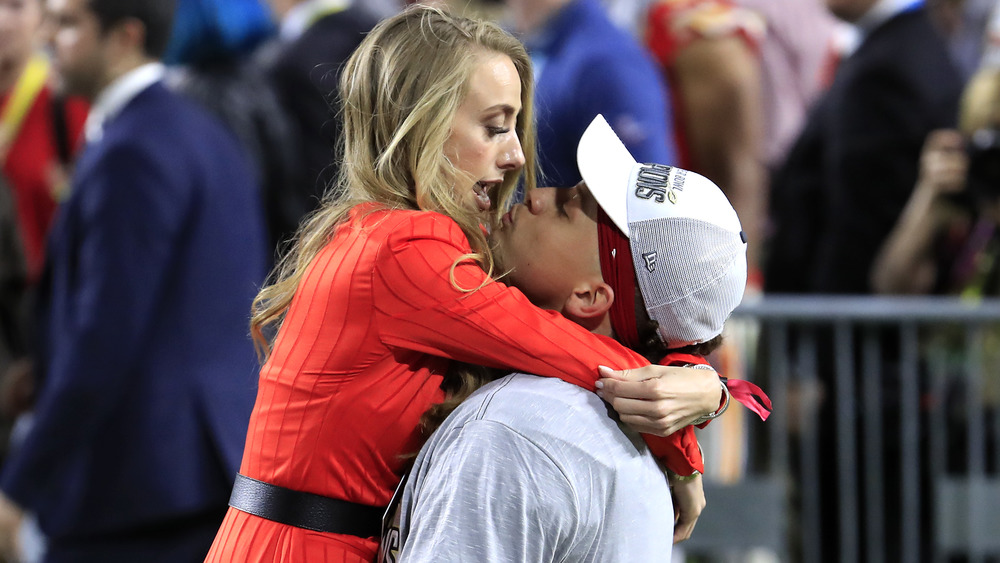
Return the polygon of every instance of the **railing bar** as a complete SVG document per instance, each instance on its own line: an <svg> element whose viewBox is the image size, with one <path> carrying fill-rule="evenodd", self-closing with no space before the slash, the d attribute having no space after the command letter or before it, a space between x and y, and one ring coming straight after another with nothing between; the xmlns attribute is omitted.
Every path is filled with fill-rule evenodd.
<svg viewBox="0 0 1000 563"><path fill-rule="evenodd" d="M993 427L992 435L993 439L992 449L993 453L993 460L991 474L994 479L1000 479L1000 407L997 403L1000 392L998 379L1000 372L1000 354L995 348L991 349L991 354L986 354L986 342L984 341L980 374L985 385L986 377L990 377L992 382L993 401L991 411ZM989 335L989 345L994 348L997 344L997 336L1000 331L1000 323L984 325L984 338Z"/></svg>
<svg viewBox="0 0 1000 563"><path fill-rule="evenodd" d="M929 358L929 382L931 395L934 399L929 412L928 437L929 459L929 481L931 489L929 498L934 499L935 507L941 483L947 478L948 468L946 464L948 447L947 420L945 397L947 386L947 365L946 356L940 351ZM944 551L940 546L939 538L935 537L931 544L931 553L930 560L934 563L945 563L946 559ZM933 511L930 515L933 532L936 536L941 528L940 511Z"/></svg>
<svg viewBox="0 0 1000 563"><path fill-rule="evenodd" d="M992 432L993 441L992 449L994 456L991 470L994 480L1000 476L1000 414L995 404L991 414L993 427ZM993 366L997 369L1000 369L1000 366Z"/></svg>
<svg viewBox="0 0 1000 563"><path fill-rule="evenodd" d="M982 326L978 325L968 325L966 329L967 358L966 383L966 412L968 416L968 447L969 474L970 478L978 478L983 476L985 469L985 453L983 449L984 439L982 398L982 349L984 340Z"/></svg>
<svg viewBox="0 0 1000 563"><path fill-rule="evenodd" d="M834 546L822 546L823 539L820 516L821 512L818 454L818 444L819 440L816 408L802 408L808 401L804 400L800 402L799 418L801 426L799 450L801 458L800 465L802 474L801 493L803 559L805 563L819 562L824 549L829 549ZM817 384L818 364L816 334L811 327L799 333L798 359L796 373L801 390L810 389Z"/></svg>
<svg viewBox="0 0 1000 563"><path fill-rule="evenodd" d="M966 381L966 413L968 417L967 437L968 449L968 466L967 481L971 487L985 480L985 439L984 416L982 399L983 385L983 363L984 330L982 325L972 324L966 326L966 356L967 360ZM969 559L970 563L976 563L982 559L982 539L976 528L983 522L979 511L981 500L970 494L968 510L968 520L971 524L968 531Z"/></svg>
<svg viewBox="0 0 1000 563"><path fill-rule="evenodd" d="M773 471L775 467L781 467L774 458L774 447L770 438L773 433L769 427L758 426L751 422L750 413L744 409L740 409L743 420L742 426L745 430L744 435L743 476L760 475L767 471ZM735 322L730 322L727 328L733 328L731 338L736 341L736 348L740 351L738 360L742 368L742 377L749 381L757 383L770 389L775 383L760 383L758 370L759 366L758 354L762 353L757 344L761 341L761 323L755 319L741 319ZM768 455L759 457L755 452L762 452L766 444ZM765 431L768 436L762 436Z"/></svg>
<svg viewBox="0 0 1000 563"><path fill-rule="evenodd" d="M1000 298L987 298L971 301L956 297L938 297L931 299L924 297L896 297L882 296L877 298L852 296L808 296L771 294L763 299L744 302L733 312L736 317L751 317L813 323L820 319L826 322L841 320L897 323L902 319L921 322L936 321L956 322L993 321L1000 319Z"/></svg>
<svg viewBox="0 0 1000 563"><path fill-rule="evenodd" d="M864 331L862 358L863 365L862 396L864 413L863 418L863 427L864 457L866 470L864 471L865 505L867 509L866 528L866 548L867 562L880 563L884 561L885 550L883 465L882 420L881 354L878 331L875 327L867 326Z"/></svg>
<svg viewBox="0 0 1000 563"><path fill-rule="evenodd" d="M768 381L771 388L767 390L772 398L772 404L776 406L771 416L768 426L770 449L772 460L769 465L769 469L772 475L789 470L789 441L791 437L788 431L789 426L788 409L781 406L788 406L789 369L787 353L788 349L788 328L785 322L776 321L768 324L768 361L771 368L771 376Z"/></svg>
<svg viewBox="0 0 1000 563"><path fill-rule="evenodd" d="M840 506L840 559L846 563L853 563L859 560L859 543L857 485L857 468L855 430L855 399L854 370L855 356L853 347L851 325L845 322L837 322L834 330L836 413L838 494Z"/></svg>
<svg viewBox="0 0 1000 563"><path fill-rule="evenodd" d="M919 415L918 334L916 325L911 322L906 322L901 325L900 338L901 362L900 386L901 470L901 561L920 561L920 481L919 428L918 419Z"/></svg>

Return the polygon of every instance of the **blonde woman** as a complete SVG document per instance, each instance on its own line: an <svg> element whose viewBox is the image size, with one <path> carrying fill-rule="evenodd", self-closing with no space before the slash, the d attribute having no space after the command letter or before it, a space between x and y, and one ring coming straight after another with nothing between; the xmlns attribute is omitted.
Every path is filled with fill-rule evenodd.
<svg viewBox="0 0 1000 563"><path fill-rule="evenodd" d="M256 301L251 330L269 354L260 374L258 396L230 509L207 560L214 562L253 561L363 562L375 560L381 515L404 471L405 457L420 447L419 419L428 407L445 399L441 378L454 360L556 376L593 391L601 364L620 369L641 367L649 362L608 339L599 337L558 315L535 308L520 293L492 280L493 262L485 232L510 204L523 167L527 189L533 188L532 72L522 44L492 24L450 16L436 9L417 6L379 24L364 41L344 68L341 91L344 137L341 200L328 199L300 229L295 247ZM718 380L712 372L659 367L633 370L632 381L609 384L604 389L624 386L629 399L613 399L624 421L641 431L666 434L717 408L722 394ZM264 335L279 327L269 348ZM653 376L677 378L667 386Z"/></svg>

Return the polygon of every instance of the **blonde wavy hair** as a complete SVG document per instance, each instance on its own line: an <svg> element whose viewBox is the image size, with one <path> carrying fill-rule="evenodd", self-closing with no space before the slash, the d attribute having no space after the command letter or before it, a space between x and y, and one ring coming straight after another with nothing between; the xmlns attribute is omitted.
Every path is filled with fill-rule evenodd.
<svg viewBox="0 0 1000 563"><path fill-rule="evenodd" d="M494 205L488 221L496 224L513 199L522 176L526 191L535 188L535 133L533 117L533 79L530 60L522 43L491 22L453 16L437 8L416 5L379 23L366 37L343 68L339 86L343 124L340 174L335 184L328 188L318 209L302 222L289 248L252 304L251 333L263 359L271 353L268 335L279 326L306 269L354 205L375 201L389 208L436 211L455 219L468 239L473 252L455 262L473 259L492 277L495 267L492 250L480 227L482 217L460 202L453 185L464 176L443 154L455 114L467 94L469 79L484 53L498 53L510 57L520 77L522 109L514 124L526 162L521 170L507 172L501 185L491 195Z"/></svg>
<svg viewBox="0 0 1000 563"><path fill-rule="evenodd" d="M1000 126L1000 68L982 68L969 81L963 93L959 114L959 121L960 129L964 134L969 135L981 128Z"/></svg>

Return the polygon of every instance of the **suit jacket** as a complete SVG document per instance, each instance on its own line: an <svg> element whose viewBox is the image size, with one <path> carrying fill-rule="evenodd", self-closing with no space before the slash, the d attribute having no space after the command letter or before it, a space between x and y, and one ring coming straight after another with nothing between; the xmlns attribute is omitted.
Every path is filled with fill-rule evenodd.
<svg viewBox="0 0 1000 563"><path fill-rule="evenodd" d="M320 18L310 26L294 41L263 50L261 63L273 83L279 100L289 114L299 142L298 176L283 193L268 194L268 225L277 243L288 239L294 232L302 216L316 208L325 189L336 177L338 169L334 160L334 151L341 137L341 121L335 116L339 108L339 82L341 68L378 20L361 2L352 2L350 8Z"/></svg>
<svg viewBox="0 0 1000 563"><path fill-rule="evenodd" d="M103 138L87 147L77 165L70 198L62 205L50 241L48 270L41 290L44 373L33 429L5 466L0 486L15 502L37 513L42 529L55 541L112 533L117 534L226 507L255 395L255 360L247 329L250 304L265 273L266 250L262 216L251 166L234 138L208 114L157 83L142 91L105 125Z"/></svg>
<svg viewBox="0 0 1000 563"><path fill-rule="evenodd" d="M896 15L871 32L851 57L842 62L829 91L819 100L788 158L772 180L771 213L774 228L765 269L765 288L771 292L868 293L870 270L876 253L896 222L916 182L921 149L927 134L934 129L954 126L962 81L923 7Z"/></svg>

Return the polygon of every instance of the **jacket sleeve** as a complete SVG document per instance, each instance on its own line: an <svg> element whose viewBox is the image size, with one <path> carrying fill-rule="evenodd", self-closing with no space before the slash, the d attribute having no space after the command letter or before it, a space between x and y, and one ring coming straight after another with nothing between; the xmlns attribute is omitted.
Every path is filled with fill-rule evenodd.
<svg viewBox="0 0 1000 563"><path fill-rule="evenodd" d="M609 338L593 334L555 312L543 310L531 304L521 292L490 279L474 260L459 258L471 252L465 237L454 221L438 214L416 213L411 221L393 230L377 259L372 282L376 316L381 339L387 346L419 351L460 361L559 378L593 391L599 365L620 369L649 365L647 360Z"/></svg>
<svg viewBox="0 0 1000 563"><path fill-rule="evenodd" d="M61 319L62 325L49 327L52 342L46 376L35 411L34 424L22 447L5 465L2 487L17 503L30 508L41 495L52 495L51 484L61 481L57 475L60 459L79 449L90 447L113 409L120 407L121 399L135 373L163 285L169 278L176 238L180 235L189 197L177 175L166 169L161 160L139 146L123 145L110 149L101 162L77 187L78 195L60 212L73 214L76 224L69 256L60 258L69 264L73 292L54 296L71 315Z"/></svg>

